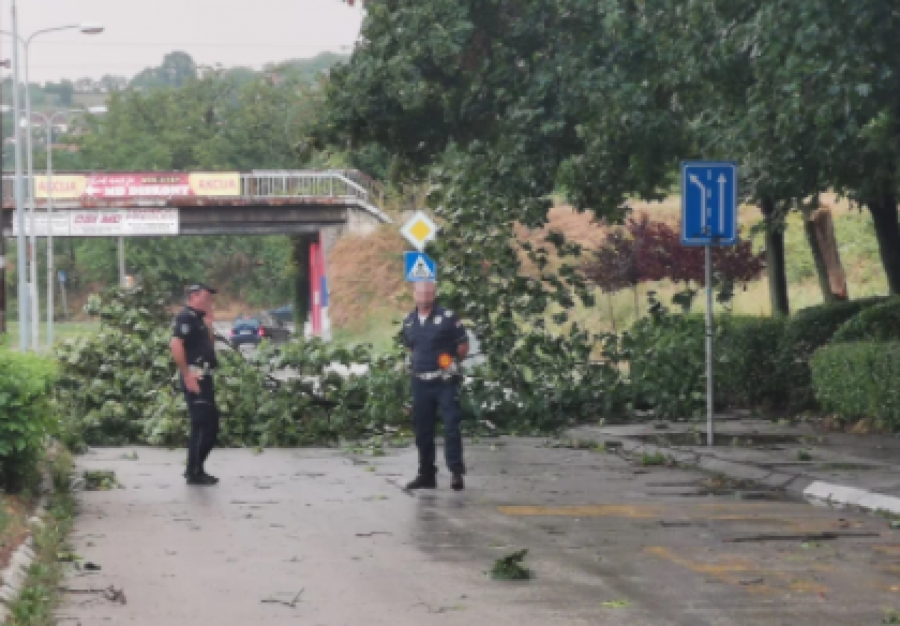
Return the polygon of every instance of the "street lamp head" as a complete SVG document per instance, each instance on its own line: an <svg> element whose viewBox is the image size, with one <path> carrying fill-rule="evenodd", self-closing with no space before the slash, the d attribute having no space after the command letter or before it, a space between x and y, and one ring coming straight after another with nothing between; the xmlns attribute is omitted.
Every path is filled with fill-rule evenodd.
<svg viewBox="0 0 900 626"><path fill-rule="evenodd" d="M79 25L78 27L81 33L86 34L92 35L97 34L104 32L104 28L101 24L89 22L86 22Z"/></svg>

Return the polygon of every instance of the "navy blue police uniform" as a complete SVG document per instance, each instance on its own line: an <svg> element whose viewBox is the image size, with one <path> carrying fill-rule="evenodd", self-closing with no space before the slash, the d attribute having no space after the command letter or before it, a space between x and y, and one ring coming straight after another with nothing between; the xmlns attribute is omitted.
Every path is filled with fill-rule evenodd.
<svg viewBox="0 0 900 626"><path fill-rule="evenodd" d="M419 457L419 476L432 477L436 474L434 433L438 407L444 424L446 464L451 473L465 474L460 426L461 416L459 405L459 376L447 377L441 371L439 361L441 354L447 354L456 359L459 346L468 343L467 333L462 323L453 312L436 305L424 322L420 321L418 310L414 310L404 319L401 337L403 345L411 349L413 404L413 420Z"/></svg>
<svg viewBox="0 0 900 626"><path fill-rule="evenodd" d="M220 414L216 404L213 374L218 364L213 341L204 319L206 313L187 306L180 311L175 320L173 330L173 336L183 340L185 354L188 367L199 376L199 393L194 393L187 390L182 376L181 382L190 418L190 434L188 446L187 473L189 477L205 473L204 464L215 444L219 430Z"/></svg>

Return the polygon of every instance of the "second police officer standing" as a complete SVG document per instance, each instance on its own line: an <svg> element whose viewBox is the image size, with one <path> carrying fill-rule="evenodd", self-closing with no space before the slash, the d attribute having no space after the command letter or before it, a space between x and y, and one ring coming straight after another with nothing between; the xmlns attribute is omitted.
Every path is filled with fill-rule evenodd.
<svg viewBox="0 0 900 626"><path fill-rule="evenodd" d="M215 399L213 373L217 365L212 326L214 321L212 297L217 291L201 282L188 287L186 305L179 313L175 319L170 347L173 358L178 368L190 418L190 435L188 444L187 469L185 476L189 485L215 485L218 479L206 473L204 464L216 442L219 429L220 414Z"/></svg>
<svg viewBox="0 0 900 626"><path fill-rule="evenodd" d="M403 321L402 342L411 351L414 428L419 459L418 476L407 485L408 489L436 489L436 476L434 431L439 407L444 426L445 460L452 477L451 485L454 490L463 490L465 469L460 428L459 386L458 361L466 357L469 348L466 330L455 314L435 304L435 282L416 282L414 286L415 309Z"/></svg>

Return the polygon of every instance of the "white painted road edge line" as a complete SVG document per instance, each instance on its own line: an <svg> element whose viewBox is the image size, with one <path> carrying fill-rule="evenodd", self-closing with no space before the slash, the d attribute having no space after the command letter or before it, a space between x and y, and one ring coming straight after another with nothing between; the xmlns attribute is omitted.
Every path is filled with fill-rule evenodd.
<svg viewBox="0 0 900 626"><path fill-rule="evenodd" d="M826 503L833 503L839 505L854 506L873 511L883 510L900 515L900 498L876 493L842 485L820 481L814 481L803 491L804 497Z"/></svg>

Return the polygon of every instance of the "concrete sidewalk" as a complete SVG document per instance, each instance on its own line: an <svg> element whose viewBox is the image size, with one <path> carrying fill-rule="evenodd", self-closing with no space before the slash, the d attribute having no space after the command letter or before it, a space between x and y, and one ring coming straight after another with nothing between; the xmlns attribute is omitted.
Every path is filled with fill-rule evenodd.
<svg viewBox="0 0 900 626"><path fill-rule="evenodd" d="M813 423L792 423L726 416L717 421L713 447L706 446L705 423L661 422L616 426L584 426L568 431L566 438L602 441L621 445L626 453L637 456L659 454L683 464L803 495L807 498L836 505L855 506L872 511L883 510L900 515L900 438L888 435L854 434L825 431Z"/></svg>

